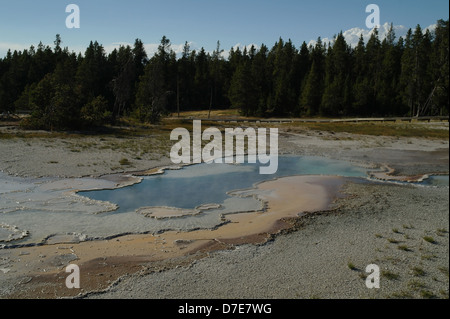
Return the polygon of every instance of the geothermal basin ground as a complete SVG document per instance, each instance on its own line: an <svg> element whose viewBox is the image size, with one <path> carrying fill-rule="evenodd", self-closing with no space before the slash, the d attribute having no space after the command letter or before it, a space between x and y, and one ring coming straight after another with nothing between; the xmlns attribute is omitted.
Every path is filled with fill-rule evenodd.
<svg viewBox="0 0 450 319"><path fill-rule="evenodd" d="M401 134L375 135L370 132L347 132L341 127L318 127L278 124L280 156L315 159L331 163L345 163L364 173L357 176L341 176L328 172L290 174L252 183L243 189L233 189L222 199L212 198L192 207L170 207L165 204L143 206L126 215L114 202L89 198L79 190L128 189L149 178L164 179L167 174L186 172L186 179L199 177L200 172L191 167L174 167L169 158L170 144L167 127L144 129L132 134L124 130L114 134L96 135L24 132L13 125L2 123L0 145L0 284L0 298L209 298L278 298L287 299L330 298L346 299L367 298L448 298L448 246L449 216L448 169L448 122L388 124L386 129L400 132L431 131L433 138L422 134ZM68 289L64 283L68 275L64 270L69 263L80 266L81 289ZM377 264L381 269L380 289L367 289L365 266ZM238 176L248 169L245 165L231 167ZM198 193L207 192L206 188L198 188ZM437 130L443 137L435 137ZM440 182L432 183L433 177Z"/></svg>

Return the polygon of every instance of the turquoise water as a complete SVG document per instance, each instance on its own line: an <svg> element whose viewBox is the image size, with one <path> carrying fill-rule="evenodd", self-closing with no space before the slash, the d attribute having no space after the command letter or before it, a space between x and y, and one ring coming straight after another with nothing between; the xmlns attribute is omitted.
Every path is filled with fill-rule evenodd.
<svg viewBox="0 0 450 319"><path fill-rule="evenodd" d="M445 186L449 186L449 175L432 175L434 176L430 176L428 179L424 180L423 184L429 186L438 186L436 187Z"/></svg>
<svg viewBox="0 0 450 319"><path fill-rule="evenodd" d="M121 189L79 192L79 194L96 200L107 201L119 205L118 213L133 211L141 207L152 206L164 206L191 209L202 204L211 203L221 204L230 196L226 193L233 190L252 187L255 183L279 177L295 175L328 175L350 177L366 177L367 169L352 164L348 162L317 157L279 156L278 171L273 175L259 175L259 164L242 164L238 165L224 164L208 164L204 163L196 165L188 166L180 170L168 170L164 174L145 177L141 183Z"/></svg>

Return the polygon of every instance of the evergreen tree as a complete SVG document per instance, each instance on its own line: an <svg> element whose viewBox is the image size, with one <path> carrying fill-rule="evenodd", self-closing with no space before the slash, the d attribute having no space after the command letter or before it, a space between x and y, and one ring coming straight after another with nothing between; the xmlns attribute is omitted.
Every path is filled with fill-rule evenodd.
<svg viewBox="0 0 450 319"><path fill-rule="evenodd" d="M88 103L96 97L100 95L107 96L109 95L108 85L111 80L110 75L112 72L108 69L107 60L103 47L97 41L93 42L91 41L89 46L86 50L85 54L78 68L76 77L77 79L77 89L82 105L84 105Z"/></svg>
<svg viewBox="0 0 450 319"><path fill-rule="evenodd" d="M145 50L144 44L143 44L142 40L136 38L132 52L133 56L133 61L135 66L136 72L136 80L141 76L144 74L145 65L148 63L148 56Z"/></svg>
<svg viewBox="0 0 450 319"><path fill-rule="evenodd" d="M203 109L208 109L210 104L211 96L210 60L210 56L206 54L206 50L202 47L200 51L195 57L195 74L194 78L195 92L194 91L196 104L194 108Z"/></svg>
<svg viewBox="0 0 450 319"><path fill-rule="evenodd" d="M422 108L426 103L429 93L431 90L431 81L429 72L431 44L431 36L429 32L423 33L419 24L417 26L413 34L410 28L408 31L405 41L405 47L401 62L402 64L402 70L400 82L401 84L401 94L403 102L407 105L411 116L420 116Z"/></svg>
<svg viewBox="0 0 450 319"><path fill-rule="evenodd" d="M138 65L135 60L134 55L130 46L120 46L118 51L116 51L111 59L116 59L111 63L115 63L118 70L117 73L112 80L111 85L112 91L114 96L113 119L114 120L125 112L131 110L131 105L133 102L135 94L135 82L137 81Z"/></svg>
<svg viewBox="0 0 450 319"><path fill-rule="evenodd" d="M73 87L63 81L60 82L56 73L52 73L46 75L37 85L35 89L31 93L31 103L33 111L29 120L26 125L37 129L60 130L72 129L80 127L80 111L78 99Z"/></svg>
<svg viewBox="0 0 450 319"><path fill-rule="evenodd" d="M417 116L421 116L422 107L426 101L427 97L427 92L429 92L429 76L428 71L429 59L429 55L431 51L431 40L429 30L424 34L420 25L417 25L412 38L414 57L413 77L412 79L414 87L414 94L413 99L414 107L414 111L413 115Z"/></svg>
<svg viewBox="0 0 450 319"><path fill-rule="evenodd" d="M251 70L250 61L243 60L235 72L232 78L230 87L228 95L231 102L233 108L240 109L243 115L248 116L254 114L257 103L254 84L252 80L251 74Z"/></svg>
<svg viewBox="0 0 450 319"><path fill-rule="evenodd" d="M169 110L170 97L175 93L172 73L174 73L175 63L175 54L171 48L170 40L163 36L157 52L150 60L145 69L145 72L141 79L137 93L136 100L137 114L141 121L147 121L151 123L155 123L159 121L160 117Z"/></svg>
<svg viewBox="0 0 450 319"><path fill-rule="evenodd" d="M31 94L35 88L36 87L36 83L31 84L33 85L26 85L26 86L23 91L19 97L14 103L14 108L16 111L19 110L31 110L32 108Z"/></svg>
<svg viewBox="0 0 450 319"><path fill-rule="evenodd" d="M211 82L211 90L210 107L210 111L213 106L222 105L224 104L223 94L223 90L226 89L223 77L223 63L224 61L222 57L223 50L220 49L220 41L217 41L216 49L213 53L211 60L210 74Z"/></svg>
<svg viewBox="0 0 450 319"><path fill-rule="evenodd" d="M300 98L305 86L307 76L311 68L311 61L310 52L306 43L307 42L303 42L297 55L296 60L296 76L297 80L294 85L297 87L296 93L298 97L296 98L298 102ZM297 105L294 113L296 116L300 116L302 112L301 108L299 106L300 103L297 102Z"/></svg>
<svg viewBox="0 0 450 319"><path fill-rule="evenodd" d="M11 50L8 50L7 55L0 65L1 65L0 82L0 112L6 112L12 110L12 104L11 106L12 101L11 94L9 78L8 77L9 69L11 65L12 55Z"/></svg>
<svg viewBox="0 0 450 319"><path fill-rule="evenodd" d="M7 71L5 72L0 80L0 84L2 87L0 98L0 110L12 112L14 111L14 103L20 96L27 85L27 76L31 57L29 55L27 50L22 51L15 51L7 57L6 63L8 66Z"/></svg>
<svg viewBox="0 0 450 319"><path fill-rule="evenodd" d="M439 20L435 32L435 38L432 46L432 52L430 60L430 69L431 85L432 89L428 96L423 112L427 112L432 115L449 115L449 21Z"/></svg>
<svg viewBox="0 0 450 319"><path fill-rule="evenodd" d="M40 42L37 47L36 52L33 47L33 58L31 62L27 77L29 83L38 83L47 74L53 72L56 65L54 55L50 47L46 46L46 47Z"/></svg>
<svg viewBox="0 0 450 319"><path fill-rule="evenodd" d="M291 114L295 111L296 102L298 98L296 94L298 88L298 84L295 73L296 69L295 65L297 52L290 39L286 44L281 37L270 54L273 55L272 74L272 90L268 100L268 112L276 116L281 116Z"/></svg>
<svg viewBox="0 0 450 319"><path fill-rule="evenodd" d="M255 103L249 111L249 115L267 116L267 100L269 95L270 89L269 72L267 63L268 55L268 49L263 43L260 49L255 54L252 60L251 65L251 81L254 86L254 91L255 97L253 98Z"/></svg>
<svg viewBox="0 0 450 319"><path fill-rule="evenodd" d="M341 31L335 39L333 47L329 48L326 63L325 88L320 109L320 113L324 115L341 115L349 113L349 107L351 103L349 94L350 88L350 75L349 71L351 59L350 50Z"/></svg>
<svg viewBox="0 0 450 319"><path fill-rule="evenodd" d="M131 105L130 105L133 101L134 91L134 87L136 79L136 74L137 70L133 60L129 59L122 68L120 72L112 81L112 88L115 99L114 103L113 114L113 120L121 116L126 111L131 109Z"/></svg>
<svg viewBox="0 0 450 319"><path fill-rule="evenodd" d="M95 127L103 125L104 123L108 121L112 113L108 111L108 101L102 96L98 96L84 106L82 108L80 112L81 119L83 120L84 124L90 127Z"/></svg>
<svg viewBox="0 0 450 319"><path fill-rule="evenodd" d="M380 114L376 99L378 92L382 89L380 88L381 78L381 66L382 62L381 47L381 43L378 36L378 31L375 27L366 45L365 62L367 66L365 79L367 84L366 88L368 91L368 99L366 107L366 116L374 116Z"/></svg>
<svg viewBox="0 0 450 319"><path fill-rule="evenodd" d="M148 57L143 43L140 39L136 39L134 45L133 49L129 46L120 46L118 51L113 52L109 59L113 66L115 66L114 74L114 78L112 79L111 86L114 97L113 120L121 116L125 113L130 113L133 108L139 79L144 73L144 68L148 61Z"/></svg>
<svg viewBox="0 0 450 319"><path fill-rule="evenodd" d="M395 33L393 27L392 23L386 37L383 41L381 47L382 60L381 67L379 89L377 93L378 108L380 109L381 114L388 115L402 114L402 108L397 97L397 93L399 89L399 84L398 86L401 70L401 61L402 47L395 44Z"/></svg>
<svg viewBox="0 0 450 319"><path fill-rule="evenodd" d="M195 63L195 51L191 51L189 43L185 42L181 58L178 60L177 73L177 104L181 110L186 110L193 106L195 100L194 99L192 92L194 92Z"/></svg>
<svg viewBox="0 0 450 319"><path fill-rule="evenodd" d="M403 104L406 105L409 111L409 115L412 116L414 115L414 84L413 79L414 65L414 52L412 40L412 31L413 30L409 29L406 35L405 40L404 51L401 60L401 69L400 86L401 88L399 93Z"/></svg>
<svg viewBox="0 0 450 319"><path fill-rule="evenodd" d="M304 88L300 98L300 105L303 113L307 115L311 116L318 115L320 107L324 88L324 76L325 72L324 68L325 56L325 50L323 46L321 38L319 37L316 44L312 50L311 55L312 65L309 74L308 74Z"/></svg>
<svg viewBox="0 0 450 319"><path fill-rule="evenodd" d="M433 89L432 79L430 70L431 66L431 61L430 61L432 50L432 42L430 30L426 30L424 34L422 32L422 39L418 47L417 52L418 56L417 59L418 63L417 68L417 94L418 92L417 101L417 111L416 116L426 115L426 106L428 98Z"/></svg>
<svg viewBox="0 0 450 319"><path fill-rule="evenodd" d="M352 109L349 113L353 115L356 114L363 115L368 113L366 109L369 99L369 84L366 77L366 67L365 58L366 50L363 35L361 34L358 44L354 50L353 65L352 69L353 73L354 81L352 93L353 97Z"/></svg>

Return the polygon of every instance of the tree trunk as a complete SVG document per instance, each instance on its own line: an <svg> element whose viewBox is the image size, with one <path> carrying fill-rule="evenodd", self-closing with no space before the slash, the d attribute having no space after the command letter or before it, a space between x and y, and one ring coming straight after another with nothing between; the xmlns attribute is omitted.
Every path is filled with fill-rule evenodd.
<svg viewBox="0 0 450 319"><path fill-rule="evenodd" d="M211 87L211 92L210 103L208 115L208 119L210 119L210 117L213 101L213 87Z"/></svg>
<svg viewBox="0 0 450 319"><path fill-rule="evenodd" d="M180 118L180 110L179 95L179 80L177 76L177 108L178 118Z"/></svg>

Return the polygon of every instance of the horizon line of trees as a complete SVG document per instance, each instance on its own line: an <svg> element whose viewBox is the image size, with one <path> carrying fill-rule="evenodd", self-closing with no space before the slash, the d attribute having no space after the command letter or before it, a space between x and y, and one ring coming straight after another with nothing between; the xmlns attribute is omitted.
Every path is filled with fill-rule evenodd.
<svg viewBox="0 0 450 319"><path fill-rule="evenodd" d="M57 34L53 49L40 43L37 47L31 46L29 50L9 52L0 62L0 113L30 110L32 114L23 124L30 128L60 130L95 127L114 122L122 116L132 116L143 122L155 123L166 113L190 110L238 108L243 115L267 117L278 116L414 116L449 115L449 21L439 20L435 32L423 31L419 24L397 40L392 24L386 38L381 41L375 28L366 44L362 36L354 49L347 44L342 32L335 36L333 43L323 43L320 36L314 46L308 46L304 41L298 50L291 40L285 41L280 38L270 49L263 43L258 50L253 46L249 49L232 48L227 59L223 58L219 41L213 53L207 53L203 47L197 52L186 42L181 56L177 58L169 40L164 35L154 56L149 58L140 39L136 39L134 46L121 46L107 55L99 42L91 42L84 55L76 54L61 46L61 37Z"/></svg>

